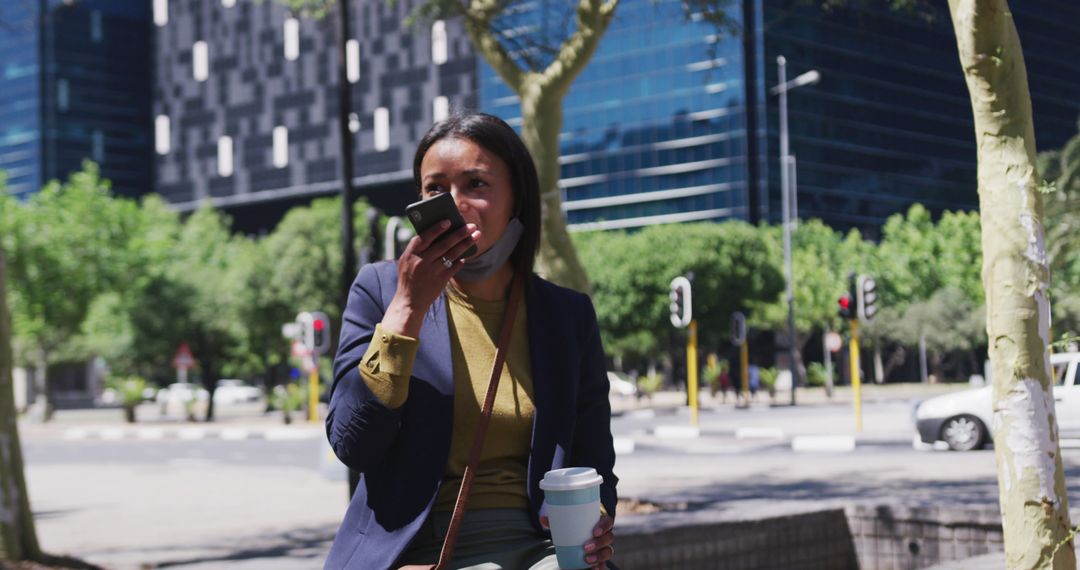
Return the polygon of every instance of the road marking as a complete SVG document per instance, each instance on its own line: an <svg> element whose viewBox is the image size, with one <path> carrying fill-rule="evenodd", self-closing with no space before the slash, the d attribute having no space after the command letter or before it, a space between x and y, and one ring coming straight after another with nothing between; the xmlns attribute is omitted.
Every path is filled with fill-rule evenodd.
<svg viewBox="0 0 1080 570"><path fill-rule="evenodd" d="M267 430L264 435L265 439L269 441L290 441L319 438L323 433L320 429L280 427Z"/></svg>
<svg viewBox="0 0 1080 570"><path fill-rule="evenodd" d="M248 435L248 431L244 429L234 428L229 428L221 430L220 439L231 441L247 439Z"/></svg>
<svg viewBox="0 0 1080 570"><path fill-rule="evenodd" d="M164 438L165 434L164 430L157 428L144 428L136 431L136 437L141 440L160 440Z"/></svg>
<svg viewBox="0 0 1080 570"><path fill-rule="evenodd" d="M90 433L85 429L81 429L77 428L75 429L69 429L64 432L64 438L72 440L80 440L87 439Z"/></svg>
<svg viewBox="0 0 1080 570"><path fill-rule="evenodd" d="M659 426L653 429L653 434L657 437L661 438L680 439L691 439L700 437L700 431L698 427L694 426Z"/></svg>
<svg viewBox="0 0 1080 570"><path fill-rule="evenodd" d="M623 417L630 419L653 419L656 415L656 411L653 409L641 409L639 410L634 410L626 413Z"/></svg>
<svg viewBox="0 0 1080 570"><path fill-rule="evenodd" d="M205 439L206 435L205 429L199 428L184 428L179 430L178 435L179 439L184 440L200 440Z"/></svg>
<svg viewBox="0 0 1080 570"><path fill-rule="evenodd" d="M830 435L812 435L808 436L797 436L792 439L792 450L798 452L850 452L855 450L856 445L854 436Z"/></svg>
<svg viewBox="0 0 1080 570"><path fill-rule="evenodd" d="M778 440L785 438L784 430L780 428L770 427L747 427L736 429L735 435L736 439L774 439Z"/></svg>
<svg viewBox="0 0 1080 570"><path fill-rule="evenodd" d="M101 430L99 434L101 439L106 440L118 440L123 439L125 434L123 429L119 428L107 428Z"/></svg>
<svg viewBox="0 0 1080 570"><path fill-rule="evenodd" d="M635 441L630 438L614 438L613 440L614 452L618 455L628 455L633 453L635 449Z"/></svg>

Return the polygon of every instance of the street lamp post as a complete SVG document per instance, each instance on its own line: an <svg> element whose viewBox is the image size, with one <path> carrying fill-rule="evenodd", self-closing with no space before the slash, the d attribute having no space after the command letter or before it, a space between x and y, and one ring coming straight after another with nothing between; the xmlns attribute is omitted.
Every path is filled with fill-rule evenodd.
<svg viewBox="0 0 1080 570"><path fill-rule="evenodd" d="M821 79L818 71L812 70L802 74L789 82L786 78L786 59L782 55L777 57L779 83L769 91L779 96L780 150L781 186L782 198L782 221L786 287L788 342L788 351L792 382L791 391L791 405L796 405L796 387L799 382L796 354L796 346L791 238L793 189L791 185L791 167L794 161L789 152L788 120L787 111L787 91L801 86L815 84Z"/></svg>

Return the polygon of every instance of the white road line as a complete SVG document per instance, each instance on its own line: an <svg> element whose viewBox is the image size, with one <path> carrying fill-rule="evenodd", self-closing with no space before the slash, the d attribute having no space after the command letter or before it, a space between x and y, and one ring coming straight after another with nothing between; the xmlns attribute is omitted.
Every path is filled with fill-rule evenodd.
<svg viewBox="0 0 1080 570"><path fill-rule="evenodd" d="M64 438L71 440L83 440L88 438L89 434L88 430L79 428L75 428L73 429L69 429L64 432Z"/></svg>
<svg viewBox="0 0 1080 570"><path fill-rule="evenodd" d="M182 440L201 440L206 438L206 430L202 428L183 428L178 431L178 437Z"/></svg>
<svg viewBox="0 0 1080 570"><path fill-rule="evenodd" d="M783 429L774 427L746 427L736 429L735 434L736 439L783 439L785 435Z"/></svg>
<svg viewBox="0 0 1080 570"><path fill-rule="evenodd" d="M628 455L633 453L635 449L635 441L630 438L613 438L614 450L617 455Z"/></svg>
<svg viewBox="0 0 1080 570"><path fill-rule="evenodd" d="M248 430L237 428L229 428L221 430L220 439L231 441L247 439L249 434Z"/></svg>
<svg viewBox="0 0 1080 570"><path fill-rule="evenodd" d="M320 437L323 432L319 429L282 427L268 429L265 433L265 439L269 441L289 441L309 439L314 439Z"/></svg>
<svg viewBox="0 0 1080 570"><path fill-rule="evenodd" d="M798 452L851 452L855 450L856 445L854 436L830 435L812 435L808 436L797 436L792 439L792 450Z"/></svg>
<svg viewBox="0 0 1080 570"><path fill-rule="evenodd" d="M107 428L101 430L99 434L102 440L110 440L110 441L123 439L125 435L125 430L120 428Z"/></svg>
<svg viewBox="0 0 1080 570"><path fill-rule="evenodd" d="M652 431L656 437L674 439L691 439L700 437L700 431L698 427L694 426L658 426Z"/></svg>
<svg viewBox="0 0 1080 570"><path fill-rule="evenodd" d="M137 430L136 437L141 440L159 440L164 439L165 433L163 429L157 428L145 428Z"/></svg>

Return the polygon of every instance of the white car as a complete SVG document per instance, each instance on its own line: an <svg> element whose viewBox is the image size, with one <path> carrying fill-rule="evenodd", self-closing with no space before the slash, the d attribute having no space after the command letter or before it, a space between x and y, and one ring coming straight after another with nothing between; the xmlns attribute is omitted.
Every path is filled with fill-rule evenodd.
<svg viewBox="0 0 1080 570"><path fill-rule="evenodd" d="M215 404L233 404L257 402L263 398L263 394L260 388L247 384L241 380L237 379L223 379L218 381L213 398Z"/></svg>
<svg viewBox="0 0 1080 570"><path fill-rule="evenodd" d="M928 445L943 440L952 450L963 451L982 448L991 438L990 428L992 421L991 389L989 385L984 387L935 397L919 403L915 408L914 415L919 438ZM1051 355L1051 362L1054 384L1055 409L1060 435L1080 433L1080 387L1076 383L1077 368L1080 363L1080 353L1071 352Z"/></svg>
<svg viewBox="0 0 1080 570"><path fill-rule="evenodd" d="M185 382L171 384L157 392L156 401L161 408L163 414L184 415L187 402L194 400L197 404L209 400L208 391L194 383Z"/></svg>

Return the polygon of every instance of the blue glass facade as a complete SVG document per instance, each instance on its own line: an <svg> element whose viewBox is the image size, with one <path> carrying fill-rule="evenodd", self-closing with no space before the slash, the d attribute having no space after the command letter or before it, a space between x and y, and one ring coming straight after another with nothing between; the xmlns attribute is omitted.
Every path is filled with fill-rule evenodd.
<svg viewBox="0 0 1080 570"><path fill-rule="evenodd" d="M98 162L102 176L110 180L116 193L135 196L150 191L152 182L150 6L144 0L84 0L73 2L50 0L44 6L37 2L9 2L0 7L0 18L10 26L0 31L0 55L3 59L3 75L0 79L0 169L7 171L9 191L22 198L38 190L49 179L64 179L87 159Z"/></svg>
<svg viewBox="0 0 1080 570"><path fill-rule="evenodd" d="M633 227L659 222L718 219L747 216L745 129L742 50L739 39L717 39L711 24L687 22L680 1L624 0L591 61L572 86L564 102L564 120L561 137L561 185L569 224L579 229ZM513 126L521 123L518 99L485 63L480 66L480 108L507 119ZM540 2L536 13L544 13L549 8Z"/></svg>
<svg viewBox="0 0 1080 570"><path fill-rule="evenodd" d="M567 93L561 137L561 183L568 222L576 229L633 227L656 223L733 217L776 222L781 218L778 101L767 90L778 83L776 56L786 56L788 80L811 69L820 71L822 82L789 92L790 149L797 161L798 215L804 218L818 218L839 229L857 227L873 237L887 217L920 201L933 211L977 208L973 128L967 92L959 66L950 18L944 6L928 6L929 13L896 13L876 4L827 11L806 2L747 0L731 8L744 34L719 38L713 25L685 19L680 2L625 0L593 58ZM1040 151L1058 147L1074 133L1080 106L1080 7L1055 0L1012 3L1025 51ZM486 64L480 64L480 107L516 124L521 121L517 99ZM521 17L548 17L553 5L541 1Z"/></svg>
<svg viewBox="0 0 1080 570"><path fill-rule="evenodd" d="M7 175L7 191L19 197L24 197L37 190L41 184L40 154L41 150L39 49L40 39L37 14L34 4L22 2L5 2L0 5L0 19L7 25L0 29L0 169Z"/></svg>

